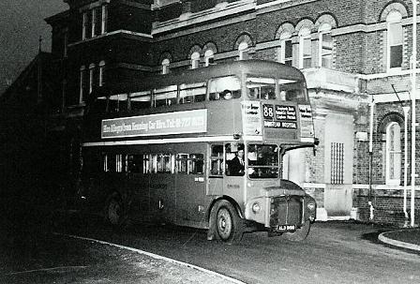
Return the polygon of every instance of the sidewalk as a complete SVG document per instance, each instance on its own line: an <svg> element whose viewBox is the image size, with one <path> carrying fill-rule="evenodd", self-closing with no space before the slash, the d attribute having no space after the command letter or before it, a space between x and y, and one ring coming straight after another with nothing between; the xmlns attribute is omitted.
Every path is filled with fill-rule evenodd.
<svg viewBox="0 0 420 284"><path fill-rule="evenodd" d="M377 238L382 242L389 245L401 248L415 251L420 252L420 228L411 228L409 229L404 229L393 231L386 232L382 233Z"/></svg>

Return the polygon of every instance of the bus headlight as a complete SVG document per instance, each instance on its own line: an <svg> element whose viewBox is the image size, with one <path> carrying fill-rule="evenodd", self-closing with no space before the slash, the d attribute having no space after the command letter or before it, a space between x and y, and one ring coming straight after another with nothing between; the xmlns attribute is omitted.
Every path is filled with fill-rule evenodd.
<svg viewBox="0 0 420 284"><path fill-rule="evenodd" d="M316 207L316 204L314 202L310 202L307 204L307 208L311 211L314 211Z"/></svg>
<svg viewBox="0 0 420 284"><path fill-rule="evenodd" d="M255 214L259 212L261 209L260 204L257 202L255 202L252 206L252 210Z"/></svg>

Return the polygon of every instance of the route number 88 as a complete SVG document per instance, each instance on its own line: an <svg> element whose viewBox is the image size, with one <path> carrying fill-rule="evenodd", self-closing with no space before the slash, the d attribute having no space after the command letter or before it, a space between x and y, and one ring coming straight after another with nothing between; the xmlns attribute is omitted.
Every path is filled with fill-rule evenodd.
<svg viewBox="0 0 420 284"><path fill-rule="evenodd" d="M264 105L263 108L263 114L264 118L273 118L274 116L274 109L273 105Z"/></svg>

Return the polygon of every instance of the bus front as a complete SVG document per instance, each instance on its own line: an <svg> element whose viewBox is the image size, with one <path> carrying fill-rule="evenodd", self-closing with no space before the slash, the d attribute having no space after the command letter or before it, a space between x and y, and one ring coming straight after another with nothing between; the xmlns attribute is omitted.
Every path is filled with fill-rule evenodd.
<svg viewBox="0 0 420 284"><path fill-rule="evenodd" d="M285 70L294 71L293 76L288 73L272 74L268 76L247 74L245 78L245 93L246 99L242 101L242 110L243 132L245 139L246 170L245 201L244 207L245 219L261 224L271 233L279 233L291 240L304 240L308 234L311 224L316 220L316 201L296 184L283 178L288 172L297 170L290 168L300 163L288 164L283 158L293 151L307 147L314 147L315 143L314 129L311 108L308 97L304 78L299 71L291 67L283 66Z"/></svg>

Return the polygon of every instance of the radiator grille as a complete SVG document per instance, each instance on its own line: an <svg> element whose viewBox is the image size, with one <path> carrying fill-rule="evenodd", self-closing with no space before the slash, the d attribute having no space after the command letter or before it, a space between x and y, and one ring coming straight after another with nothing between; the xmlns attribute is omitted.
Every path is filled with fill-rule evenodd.
<svg viewBox="0 0 420 284"><path fill-rule="evenodd" d="M279 225L298 225L302 223L302 204L301 197L293 196L289 196L287 197L277 197L272 199L271 206L270 223L270 227L275 227Z"/></svg>

